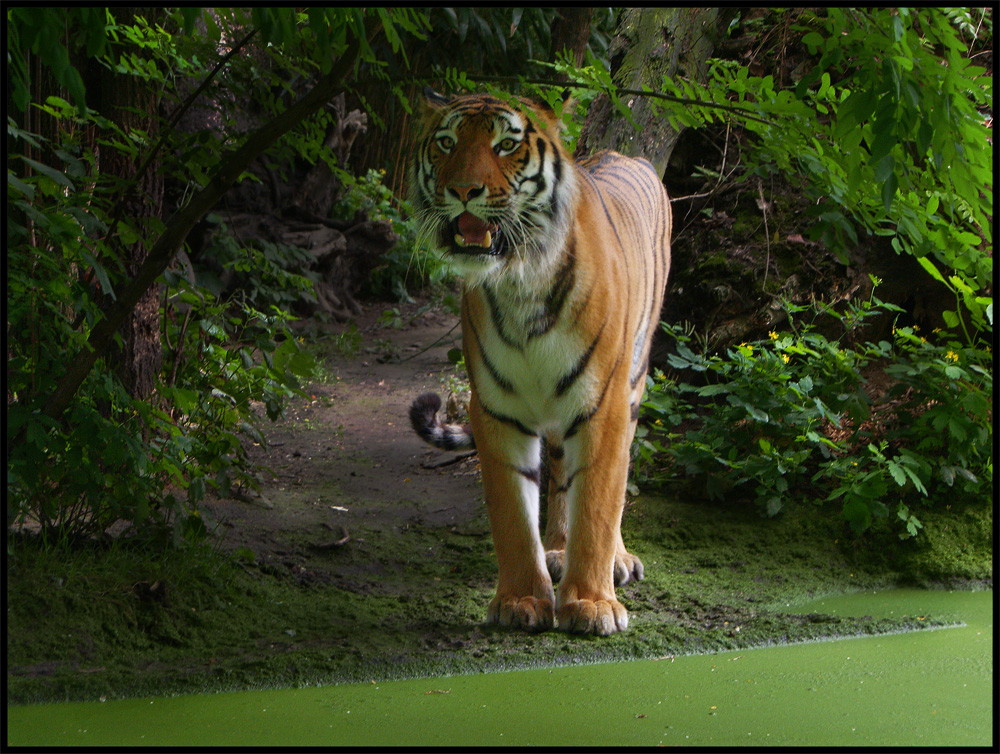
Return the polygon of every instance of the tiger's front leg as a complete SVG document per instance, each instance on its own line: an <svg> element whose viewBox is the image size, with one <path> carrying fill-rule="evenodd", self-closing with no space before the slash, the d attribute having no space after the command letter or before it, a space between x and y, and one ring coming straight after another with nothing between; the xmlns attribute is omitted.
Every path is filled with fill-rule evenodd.
<svg viewBox="0 0 1000 754"><path fill-rule="evenodd" d="M554 624L554 594L538 529L540 469L540 439L523 431L510 423L496 419L485 411L474 391L470 405L470 418L477 445L487 508L498 562L498 591L488 607L486 622L535 632L551 629Z"/></svg>
<svg viewBox="0 0 1000 754"><path fill-rule="evenodd" d="M560 628L572 632L608 635L627 629L628 613L615 596L615 572L620 550L625 551L619 534L627 483L630 433L626 407L608 407L608 416L596 416L565 444L567 466L571 480L567 502L569 526L562 579L559 583L556 611Z"/></svg>

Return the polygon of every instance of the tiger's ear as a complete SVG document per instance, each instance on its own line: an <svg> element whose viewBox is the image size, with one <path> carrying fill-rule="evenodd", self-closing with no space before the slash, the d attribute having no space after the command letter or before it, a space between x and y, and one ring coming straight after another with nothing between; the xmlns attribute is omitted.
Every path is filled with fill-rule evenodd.
<svg viewBox="0 0 1000 754"><path fill-rule="evenodd" d="M561 94L562 106L562 114L573 110L576 106L576 102L572 96L572 92L570 88L565 88Z"/></svg>
<svg viewBox="0 0 1000 754"><path fill-rule="evenodd" d="M544 99L540 97L533 97L526 100L532 104L539 113L544 114L554 123L557 125L560 130L564 128L564 124L561 120L559 116L575 106L575 104L571 97L571 90L567 87L561 94L561 107L559 115L555 109Z"/></svg>
<svg viewBox="0 0 1000 754"><path fill-rule="evenodd" d="M430 107L436 109L444 106L450 103L451 99L444 95L438 93L429 86L424 86L423 93L426 101L425 104Z"/></svg>

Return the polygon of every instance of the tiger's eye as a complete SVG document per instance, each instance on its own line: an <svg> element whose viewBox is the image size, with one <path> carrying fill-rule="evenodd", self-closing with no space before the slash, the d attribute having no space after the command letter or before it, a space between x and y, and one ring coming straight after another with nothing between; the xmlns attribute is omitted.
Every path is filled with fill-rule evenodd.
<svg viewBox="0 0 1000 754"><path fill-rule="evenodd" d="M504 138L497 146L497 152L511 152L516 148L518 143L515 139L511 138Z"/></svg>
<svg viewBox="0 0 1000 754"><path fill-rule="evenodd" d="M450 136L442 136L437 139L438 146L442 149L442 151L448 152L455 147L455 140Z"/></svg>

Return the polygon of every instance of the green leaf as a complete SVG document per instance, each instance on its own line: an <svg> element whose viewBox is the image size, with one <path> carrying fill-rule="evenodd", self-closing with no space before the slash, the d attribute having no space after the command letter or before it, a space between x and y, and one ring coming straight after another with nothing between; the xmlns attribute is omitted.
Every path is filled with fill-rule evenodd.
<svg viewBox="0 0 1000 754"><path fill-rule="evenodd" d="M891 152L882 158L878 163L875 169L875 178L879 181L886 181L895 173L895 158Z"/></svg>
<svg viewBox="0 0 1000 754"><path fill-rule="evenodd" d="M842 511L842 515L848 522L855 533L862 533L870 527L872 518L871 510L867 504L862 500L855 497L845 502Z"/></svg>
<svg viewBox="0 0 1000 754"><path fill-rule="evenodd" d="M714 385L709 385L700 387L695 391L698 395L705 396L710 396L730 392L730 386L727 384L718 384Z"/></svg>
<svg viewBox="0 0 1000 754"><path fill-rule="evenodd" d="M103 293L110 296L112 300L116 300L115 291L103 266L87 251L83 251L81 255L91 268L100 283Z"/></svg>
<svg viewBox="0 0 1000 754"><path fill-rule="evenodd" d="M810 54L815 54L818 49L825 46L825 41L822 35L814 31L803 36L801 41L808 49Z"/></svg>
<svg viewBox="0 0 1000 754"><path fill-rule="evenodd" d="M892 172L885 181L882 188L882 200L886 213L890 212L893 200L895 197L898 187L898 180L896 174Z"/></svg>
<svg viewBox="0 0 1000 754"><path fill-rule="evenodd" d="M906 474L913 483L915 488L926 497L928 493L922 481L915 471L908 467L903 467Z"/></svg>
<svg viewBox="0 0 1000 754"><path fill-rule="evenodd" d="M34 198L35 191L35 187L20 180L12 171L7 171L7 180L8 190L18 193L30 200Z"/></svg>
<svg viewBox="0 0 1000 754"><path fill-rule="evenodd" d="M21 156L21 159L35 170L36 172L49 178L60 185L71 189L75 186L70 179L63 173L49 166L25 156Z"/></svg>
<svg viewBox="0 0 1000 754"><path fill-rule="evenodd" d="M943 466L938 470L942 479L949 487L953 486L955 478L955 468L951 466Z"/></svg>
<svg viewBox="0 0 1000 754"><path fill-rule="evenodd" d="M896 462L890 462L888 465L889 472L896 483L900 486L905 486L907 479L905 472Z"/></svg>

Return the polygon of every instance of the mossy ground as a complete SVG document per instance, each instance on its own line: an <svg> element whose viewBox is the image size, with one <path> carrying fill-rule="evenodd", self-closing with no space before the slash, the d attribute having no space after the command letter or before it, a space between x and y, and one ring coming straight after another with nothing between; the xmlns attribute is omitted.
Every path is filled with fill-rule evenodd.
<svg viewBox="0 0 1000 754"><path fill-rule="evenodd" d="M732 508L643 496L628 511L625 539L646 565L646 580L621 587L618 594L630 612L629 631L603 640L552 632L534 636L481 626L496 569L484 515L463 527L411 528L393 537L376 530L356 530L355 545L321 554L342 577L318 578L314 571L220 554L205 547L174 550L152 559L147 548L118 545L110 550L80 549L59 557L25 542L9 543L7 598L8 703L212 691L487 671L532 666L684 654L772 643L924 627L948 616L930 616L924 623L797 614L794 603L810 597L904 583L976 583L990 579L991 551L975 544L987 524L985 511L965 513L929 530L937 534L888 563L884 549L867 543L834 541L828 521L809 511L769 520Z"/></svg>
<svg viewBox="0 0 1000 754"><path fill-rule="evenodd" d="M333 378L268 432L271 450L253 449L277 474L259 501L213 501L202 508L215 533L207 544L179 549L145 541L44 549L27 537L8 537L6 597L8 703L115 698L426 676L694 653L778 642L921 628L950 618L930 615L923 621L800 615L794 605L808 598L894 585L971 586L992 584L992 503L952 510L943 505L920 511L924 529L915 540L899 541L894 532L853 539L829 511L791 506L777 519L761 518L754 508L710 503L680 492L640 496L626 509L623 527L624 542L645 564L645 579L617 590L631 617L628 631L608 638L579 637L556 631L533 635L482 626L497 572L474 460L430 470L420 465L426 451L404 420L410 399L438 385L450 343L420 351L454 324L445 319L387 335L407 361L349 356L331 365Z"/></svg>

